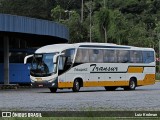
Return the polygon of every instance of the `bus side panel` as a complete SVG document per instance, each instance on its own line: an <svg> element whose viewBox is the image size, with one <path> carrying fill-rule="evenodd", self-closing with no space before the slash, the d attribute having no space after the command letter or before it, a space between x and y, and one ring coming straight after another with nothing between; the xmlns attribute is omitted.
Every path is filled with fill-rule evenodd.
<svg viewBox="0 0 160 120"><path fill-rule="evenodd" d="M69 87L73 87L74 81L74 80L78 78L82 79L82 80L84 84L84 80L86 80L86 74L84 73L75 73L77 74L73 73L67 73L66 76L66 80L68 83L69 81L71 86Z"/></svg>
<svg viewBox="0 0 160 120"><path fill-rule="evenodd" d="M18 63L14 64L16 63L11 63L10 66L10 82L13 83L20 83L18 84L23 83L30 83L31 82L29 76L30 72L29 74L29 69L28 69L30 65L28 64L25 65L21 63Z"/></svg>
<svg viewBox="0 0 160 120"><path fill-rule="evenodd" d="M127 75L126 74L128 81L131 77L135 77L137 80L137 85L139 86L146 85L150 85L155 83L155 67L150 66L152 67L145 67L144 65L143 69L144 70L140 72L134 71L132 69L132 72L128 72ZM134 68L136 70L137 67L135 66L136 67L131 67Z"/></svg>
<svg viewBox="0 0 160 120"><path fill-rule="evenodd" d="M144 67L144 73L149 74L155 74L155 67Z"/></svg>
<svg viewBox="0 0 160 120"><path fill-rule="evenodd" d="M84 83L84 86L88 87L95 86L124 86L128 85L128 80L126 80L126 74L120 72L126 72L126 71L128 67L128 65L119 64L113 63L93 63L88 66L90 68L89 71L88 75L86 76L89 76L89 80Z"/></svg>
<svg viewBox="0 0 160 120"><path fill-rule="evenodd" d="M58 77L58 88L72 88L73 86L74 79L75 77L76 79L75 74L70 71L68 71L68 72L63 74ZM77 75L77 77L78 77L78 76Z"/></svg>
<svg viewBox="0 0 160 120"><path fill-rule="evenodd" d="M88 68L87 69L86 65L82 64L84 65L80 65L76 70L75 67L72 68L62 75L59 76L58 87L61 88L72 88L74 83L74 81L76 78L80 78L84 81L83 82L89 78L86 76Z"/></svg>
<svg viewBox="0 0 160 120"><path fill-rule="evenodd" d="M83 81L83 85L84 87L103 86L127 86L129 85L129 81L131 77L136 77L137 79L137 84L138 86L145 85L154 84L155 82L155 73L154 67L143 67L144 65L137 66L129 64L118 64L96 63L92 63L97 65L96 66L96 67L101 68L101 67L110 69L109 68L109 67L113 68L117 67L118 69L117 71L113 71L101 70L95 68L93 71L93 66L91 66L91 63L88 63L84 64L78 65L72 68L64 74L59 77L59 87L62 88L71 88L73 87L73 83L76 78L81 78Z"/></svg>
<svg viewBox="0 0 160 120"><path fill-rule="evenodd" d="M71 83L71 87L73 87L74 81L74 80L78 78L82 79L83 83L86 82L84 81L88 79L86 72L87 71L75 71L75 70L73 67L71 70L67 72L66 77L66 81Z"/></svg>
<svg viewBox="0 0 160 120"><path fill-rule="evenodd" d="M144 78L142 86L143 85L150 85L155 84L155 74L146 74L145 78Z"/></svg>
<svg viewBox="0 0 160 120"><path fill-rule="evenodd" d="M69 84L71 84L67 82L66 79L66 73L61 74L63 75L58 76L58 88L66 88L70 86Z"/></svg>
<svg viewBox="0 0 160 120"><path fill-rule="evenodd" d="M126 80L126 78L125 74L117 73L91 73L90 76L90 80L84 83L86 87L93 86L124 86L128 85L128 80Z"/></svg>
<svg viewBox="0 0 160 120"><path fill-rule="evenodd" d="M148 85L155 84L155 67L144 67L144 71L143 72L145 76L144 77L143 81L140 81L138 85Z"/></svg>
<svg viewBox="0 0 160 120"><path fill-rule="evenodd" d="M29 75L30 75L28 67L31 65L29 64L24 65L23 63L10 63L9 66L9 83L18 84L25 84L23 83L27 84L25 83L29 84L31 82L30 79ZM3 67L4 64L0 64L0 72L1 70L0 75L0 83L4 83L4 69L3 71L4 67L3 69L4 65Z"/></svg>

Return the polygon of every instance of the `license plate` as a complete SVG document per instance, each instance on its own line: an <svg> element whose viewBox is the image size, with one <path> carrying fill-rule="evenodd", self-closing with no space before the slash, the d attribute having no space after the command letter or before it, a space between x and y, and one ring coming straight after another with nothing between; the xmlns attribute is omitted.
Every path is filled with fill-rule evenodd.
<svg viewBox="0 0 160 120"><path fill-rule="evenodd" d="M38 85L38 87L43 87L43 85Z"/></svg>
<svg viewBox="0 0 160 120"><path fill-rule="evenodd" d="M36 78L37 81L42 81L42 78Z"/></svg>

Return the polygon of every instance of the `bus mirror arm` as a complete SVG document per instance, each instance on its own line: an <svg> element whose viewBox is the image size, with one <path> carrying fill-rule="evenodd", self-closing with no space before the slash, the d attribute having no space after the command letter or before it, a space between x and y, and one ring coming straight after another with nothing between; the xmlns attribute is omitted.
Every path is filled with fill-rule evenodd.
<svg viewBox="0 0 160 120"><path fill-rule="evenodd" d="M53 59L53 62L54 64L57 63L57 57L64 55L64 53L58 53L60 54L56 54Z"/></svg>
<svg viewBox="0 0 160 120"><path fill-rule="evenodd" d="M32 55L34 54L30 55L29 55L24 58L24 64L26 64L27 63L27 59L34 56Z"/></svg>

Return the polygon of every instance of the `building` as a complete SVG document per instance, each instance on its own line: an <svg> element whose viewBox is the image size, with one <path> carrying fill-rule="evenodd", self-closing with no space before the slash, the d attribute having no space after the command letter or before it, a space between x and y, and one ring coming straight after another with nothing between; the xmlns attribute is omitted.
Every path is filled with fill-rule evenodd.
<svg viewBox="0 0 160 120"><path fill-rule="evenodd" d="M12 64L9 64L10 49L11 50L17 50L23 52L23 50L32 49L30 48L35 49L42 46L49 44L63 43L67 43L69 39L69 31L67 27L61 24L56 23L52 21L43 20L39 19L32 18L19 16L6 14L0 14L0 38L2 42L2 44L0 44L0 48L2 55L1 53L1 58L0 73L2 74L0 78L0 83L3 83L3 80L5 85L9 84L11 80L10 77L15 76L17 75L14 74L18 74L19 77L19 73L17 72L13 74L12 73L12 67L10 68L8 67ZM8 72L11 71L11 73Z"/></svg>

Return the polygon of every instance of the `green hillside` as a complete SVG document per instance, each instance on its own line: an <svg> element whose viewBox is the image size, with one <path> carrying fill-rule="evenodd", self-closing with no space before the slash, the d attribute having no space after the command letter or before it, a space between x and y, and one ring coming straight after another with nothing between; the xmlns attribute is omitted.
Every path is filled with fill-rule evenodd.
<svg viewBox="0 0 160 120"><path fill-rule="evenodd" d="M104 42L121 44L138 46L149 47L155 48L156 52L158 52L158 37L160 40L160 0L5 0L0 0L0 13L4 13L13 14L32 17L43 19L51 20L62 23L69 27L70 33L70 43L79 42L89 41L96 42ZM83 13L82 10L82 1L83 1Z"/></svg>

